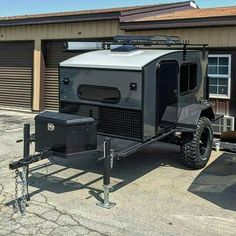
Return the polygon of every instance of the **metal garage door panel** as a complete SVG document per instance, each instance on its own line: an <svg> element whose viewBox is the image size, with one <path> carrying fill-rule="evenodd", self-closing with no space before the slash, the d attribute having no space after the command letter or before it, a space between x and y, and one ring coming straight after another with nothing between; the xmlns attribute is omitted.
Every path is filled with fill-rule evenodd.
<svg viewBox="0 0 236 236"><path fill-rule="evenodd" d="M75 56L79 54L79 53L63 52L64 41L48 41L50 42L46 42L46 55L45 62L46 66L45 71L46 71L45 82L45 109L48 110L58 110L59 104L59 84L58 67L59 63L70 58Z"/></svg>
<svg viewBox="0 0 236 236"><path fill-rule="evenodd" d="M32 89L32 72L33 50L33 43L25 42L19 42L15 43L0 43L0 102L0 106L16 107L21 108L27 109L31 109L31 105L32 95L31 97Z"/></svg>
<svg viewBox="0 0 236 236"><path fill-rule="evenodd" d="M59 93L58 74L58 68L46 68L46 72L45 87L45 109L49 110L53 110L58 109L59 102Z"/></svg>

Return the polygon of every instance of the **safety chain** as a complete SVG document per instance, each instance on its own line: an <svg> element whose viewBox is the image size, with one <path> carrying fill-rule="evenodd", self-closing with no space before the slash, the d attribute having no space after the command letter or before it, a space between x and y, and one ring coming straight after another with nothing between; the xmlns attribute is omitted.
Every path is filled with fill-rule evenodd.
<svg viewBox="0 0 236 236"><path fill-rule="evenodd" d="M20 173L18 169L16 169L15 172L15 178L14 176L15 180L15 198L14 207L14 211L17 212L21 209L19 209L18 198L18 187L20 183L21 185L21 181L19 180L20 178Z"/></svg>
<svg viewBox="0 0 236 236"><path fill-rule="evenodd" d="M17 168L15 171L15 202L14 207L15 212L16 212L20 211L22 216L26 215L26 203L27 185L27 166L23 166L22 168L22 172L20 174L20 172ZM19 185L21 185L21 196L19 196Z"/></svg>

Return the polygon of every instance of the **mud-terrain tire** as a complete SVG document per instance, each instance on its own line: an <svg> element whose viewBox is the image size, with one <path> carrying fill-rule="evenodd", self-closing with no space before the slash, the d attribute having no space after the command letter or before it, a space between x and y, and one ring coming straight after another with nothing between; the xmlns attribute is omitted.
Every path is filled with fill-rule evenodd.
<svg viewBox="0 0 236 236"><path fill-rule="evenodd" d="M196 131L193 133L186 133L182 134L181 153L181 158L184 164L188 167L192 169L200 169L204 167L205 167L209 160L212 151L213 139L213 133L210 120L209 119L205 117L201 117L198 122Z"/></svg>

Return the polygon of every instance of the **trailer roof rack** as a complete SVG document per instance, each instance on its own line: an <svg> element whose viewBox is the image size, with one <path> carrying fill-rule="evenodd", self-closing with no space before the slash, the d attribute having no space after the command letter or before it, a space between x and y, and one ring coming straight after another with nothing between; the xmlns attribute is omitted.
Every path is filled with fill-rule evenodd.
<svg viewBox="0 0 236 236"><path fill-rule="evenodd" d="M113 41L120 44L126 44L145 45L182 45L183 43L183 42L180 37L176 36L159 35L151 36L122 36L118 35L113 38Z"/></svg>
<svg viewBox="0 0 236 236"><path fill-rule="evenodd" d="M202 57L203 57L204 60L206 56L206 48L209 44L192 44L187 41L182 40L179 36L158 35L150 36L128 36L118 35L113 38L113 42L106 43L104 44L104 48L112 48L109 46L119 44L119 45L146 46L164 46L171 47L171 46L184 48L183 49L183 58L185 61L187 53L187 48L190 49L196 49L194 48L202 49L203 53Z"/></svg>
<svg viewBox="0 0 236 236"><path fill-rule="evenodd" d="M69 41L64 44L64 51L70 51L97 50L110 49L114 44L114 46L119 45L119 46L126 45L130 45L137 46L135 45L152 46L181 46L188 47L186 46L197 47L205 47L209 45L207 44L193 44L188 42L190 41L186 40L183 40L178 36L159 35L149 36L129 36L117 35L111 40L95 42L93 41L81 42Z"/></svg>
<svg viewBox="0 0 236 236"><path fill-rule="evenodd" d="M205 59L206 52L206 48L209 44L190 44L188 40L183 40L178 36L159 35L149 36L132 36L116 35L112 40L96 42L73 42L69 41L65 43L64 47L64 51L76 52L86 50L84 51L110 49L117 52L120 50L122 51L130 51L132 47L137 48L134 46L144 46L147 50L148 47L156 49L157 47L161 48L166 47L183 48L183 55L184 61L187 53L187 49L201 49L203 52L203 59ZM131 46L128 50L121 46Z"/></svg>

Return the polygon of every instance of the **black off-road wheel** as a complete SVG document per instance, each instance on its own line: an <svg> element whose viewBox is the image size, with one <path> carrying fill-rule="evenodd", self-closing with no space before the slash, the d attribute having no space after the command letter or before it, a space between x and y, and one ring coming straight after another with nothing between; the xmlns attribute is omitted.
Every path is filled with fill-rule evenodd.
<svg viewBox="0 0 236 236"><path fill-rule="evenodd" d="M182 134L181 154L181 158L184 164L188 167L192 169L200 169L204 167L205 167L209 160L212 151L213 139L213 133L210 120L209 119L205 117L201 117L198 122L196 131L193 133L186 133Z"/></svg>

